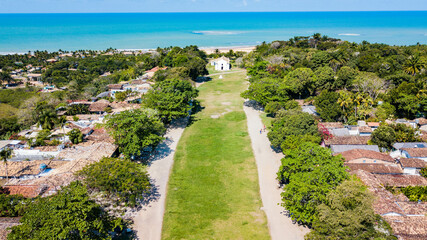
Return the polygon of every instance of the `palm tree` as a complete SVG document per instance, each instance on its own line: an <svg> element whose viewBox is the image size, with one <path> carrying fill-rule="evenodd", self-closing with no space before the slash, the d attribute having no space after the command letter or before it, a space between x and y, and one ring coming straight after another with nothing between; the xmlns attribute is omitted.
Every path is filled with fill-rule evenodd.
<svg viewBox="0 0 427 240"><path fill-rule="evenodd" d="M342 107L344 114L346 117L348 115L347 110L351 108L352 108L353 104L353 99L350 93L349 93L345 91L341 91L340 94L340 96L338 100L338 104ZM348 119L344 118L345 122L347 122Z"/></svg>
<svg viewBox="0 0 427 240"><path fill-rule="evenodd" d="M420 58L418 54L409 56L404 65L404 70L405 72L414 76L424 68L425 68L425 63Z"/></svg>
<svg viewBox="0 0 427 240"><path fill-rule="evenodd" d="M8 180L8 165L7 161L10 157L11 159L12 153L12 149L8 148L4 148L4 149L0 151L0 155L1 159L4 163L5 164L6 176L6 183Z"/></svg>
<svg viewBox="0 0 427 240"><path fill-rule="evenodd" d="M47 110L43 110L40 115L39 118L38 122L43 129L47 129L50 130L54 128L55 124L57 121L58 120L57 117L56 113L53 111Z"/></svg>

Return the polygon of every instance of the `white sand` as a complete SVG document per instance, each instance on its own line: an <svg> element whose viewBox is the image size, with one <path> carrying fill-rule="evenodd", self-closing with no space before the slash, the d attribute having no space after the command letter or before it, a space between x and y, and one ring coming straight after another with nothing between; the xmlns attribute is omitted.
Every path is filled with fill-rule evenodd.
<svg viewBox="0 0 427 240"><path fill-rule="evenodd" d="M226 53L232 50L235 52L247 52L247 53L252 51L257 47L255 46L234 46L230 47L200 47L200 49L205 51L208 55L209 54L215 53L216 48L217 49L222 53Z"/></svg>
<svg viewBox="0 0 427 240"><path fill-rule="evenodd" d="M276 174L280 165L280 160L283 156L283 154L274 152L271 148L266 132L259 133L264 126L259 115L260 112L251 107L245 106L243 107L247 117L248 129L252 144L252 146L258 169L260 191L264 210L267 216L269 229L272 240L303 240L305 235L309 230L292 223L292 221L284 212L285 209L278 204L282 203L280 194L283 190L278 187L278 183L276 179Z"/></svg>
<svg viewBox="0 0 427 240"><path fill-rule="evenodd" d="M165 207L167 185L173 163L174 154L179 140L183 133L188 121L186 119L174 124L174 126L169 128L165 136L167 139L156 147L156 153L148 169L152 183L156 187L151 201L143 206L134 219L134 229L137 233L138 239L149 240L157 240L161 239L162 226Z"/></svg>

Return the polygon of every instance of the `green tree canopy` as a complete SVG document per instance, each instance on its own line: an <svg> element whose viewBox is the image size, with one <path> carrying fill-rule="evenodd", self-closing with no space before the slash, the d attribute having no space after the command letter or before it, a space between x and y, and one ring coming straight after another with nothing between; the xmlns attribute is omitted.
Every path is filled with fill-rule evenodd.
<svg viewBox="0 0 427 240"><path fill-rule="evenodd" d="M339 97L340 99L340 94L336 92L334 92L322 91L320 95L319 95L315 98L314 105L316 106L316 110L319 114L322 119L327 122L333 122L337 121L341 119L343 114L341 107L338 102Z"/></svg>
<svg viewBox="0 0 427 240"><path fill-rule="evenodd" d="M83 178L83 181L89 188L104 192L113 197L118 198L118 202L123 202L127 204L133 205L144 196L142 195L148 192L150 188L149 178L144 166L140 164L127 159L109 158L102 158L100 161L86 166L77 174Z"/></svg>
<svg viewBox="0 0 427 240"><path fill-rule="evenodd" d="M144 110L129 110L121 112L117 114L107 116L105 125L104 125L119 147L119 149L126 157L130 158L134 156L140 156L142 151L146 147L156 147L163 139L162 135L164 134L166 130L163 124L159 119L157 115L154 111Z"/></svg>
<svg viewBox="0 0 427 240"><path fill-rule="evenodd" d="M298 110L287 110L283 111L279 111L277 115L275 120L273 120L271 129L268 133L268 137L273 147L279 148L288 136L309 135L318 135L318 131L317 126L315 120L313 116L307 113L302 112Z"/></svg>
<svg viewBox="0 0 427 240"><path fill-rule="evenodd" d="M70 140L73 144L77 144L83 142L83 135L79 129L74 129L67 133L67 136L68 134Z"/></svg>
<svg viewBox="0 0 427 240"><path fill-rule="evenodd" d="M286 152L286 157L282 159L282 164L277 174L279 182L286 183L282 195L283 205L289 212L292 219L301 223L309 225L313 223L317 218L317 206L326 202L326 195L343 181L348 178L348 174L345 170L341 157L337 156L332 156L330 150L313 143L303 143L295 149Z"/></svg>
<svg viewBox="0 0 427 240"><path fill-rule="evenodd" d="M288 91L282 80L273 78L262 78L258 80L254 80L246 91L241 94L242 97L248 99L256 101L264 106L271 102L278 102L279 104L283 104L290 99L289 98Z"/></svg>
<svg viewBox="0 0 427 240"><path fill-rule="evenodd" d="M123 227L123 223L121 219L113 218L103 211L101 207L89 198L86 187L81 182L72 182L70 185L65 187L56 194L50 197L43 198L39 198L29 205L24 215L20 220L21 224L13 227L11 232L8 236L8 240L49 239L88 239L111 239L110 232L117 227Z"/></svg>
<svg viewBox="0 0 427 240"><path fill-rule="evenodd" d="M335 73L332 68L328 66L318 68L315 72L315 74L317 78L317 80L315 84L316 88L318 91L327 90L333 90L335 86L334 87L335 77Z"/></svg>
<svg viewBox="0 0 427 240"><path fill-rule="evenodd" d="M357 75L358 74L356 70L347 66L343 66L337 73L337 79L335 82L335 88L338 89L346 89L351 88L355 79Z"/></svg>
<svg viewBox="0 0 427 240"><path fill-rule="evenodd" d="M293 71L289 72L285 77L285 85L287 85L294 94L295 96L302 97L308 96L313 93L314 85L317 80L316 76L313 71L309 68L298 68Z"/></svg>
<svg viewBox="0 0 427 240"><path fill-rule="evenodd" d="M372 239L394 239L390 228L381 217L375 214L372 205L374 197L359 180L354 179L345 181L334 190L328 193L327 200L318 207L319 216L313 225L313 230L304 239L311 240L336 239L363 239L367 240Z"/></svg>
<svg viewBox="0 0 427 240"><path fill-rule="evenodd" d="M157 82L153 87L144 97L143 101L143 105L149 108L158 110L160 117L165 121L170 121L174 119L187 116L190 109L190 101L198 96L198 90L192 86L190 82L181 80L173 79L168 79L161 82Z"/></svg>
<svg viewBox="0 0 427 240"><path fill-rule="evenodd" d="M378 129L374 130L371 137L371 142L377 145L381 148L391 149L393 144L396 142L396 135L394 129L389 126L385 125L381 125Z"/></svg>

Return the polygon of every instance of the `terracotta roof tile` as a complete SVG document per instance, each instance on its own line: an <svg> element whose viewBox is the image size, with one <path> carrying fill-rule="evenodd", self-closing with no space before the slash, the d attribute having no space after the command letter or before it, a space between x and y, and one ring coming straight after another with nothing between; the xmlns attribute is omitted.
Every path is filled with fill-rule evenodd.
<svg viewBox="0 0 427 240"><path fill-rule="evenodd" d="M361 126L363 127L359 127L359 132L362 133L372 133L373 131L370 127L366 126Z"/></svg>
<svg viewBox="0 0 427 240"><path fill-rule="evenodd" d="M105 108L109 106L109 103L96 102L92 104L91 104L88 110L91 112L101 112L105 110Z"/></svg>
<svg viewBox="0 0 427 240"><path fill-rule="evenodd" d="M344 165L349 167L351 171L362 170L366 171L370 173L383 174L403 174L403 172L401 168L397 165L389 165L379 164L351 163L345 163Z"/></svg>
<svg viewBox="0 0 427 240"><path fill-rule="evenodd" d="M410 155L412 157L427 157L427 148L403 148L400 150L403 150L407 151Z"/></svg>
<svg viewBox="0 0 427 240"><path fill-rule="evenodd" d="M318 124L318 128L322 127L322 126L326 128L344 128L343 123L339 122L319 122Z"/></svg>
<svg viewBox="0 0 427 240"><path fill-rule="evenodd" d="M366 124L370 127L379 127L380 125L380 123L378 122L369 122Z"/></svg>
<svg viewBox="0 0 427 240"><path fill-rule="evenodd" d="M427 186L427 179L421 176L415 175L388 175L374 174L377 179L385 186L405 187L410 186Z"/></svg>
<svg viewBox="0 0 427 240"><path fill-rule="evenodd" d="M402 158L399 160L402 166L405 167L419 168L423 168L427 167L427 162L424 161L424 160L413 158Z"/></svg>
<svg viewBox="0 0 427 240"><path fill-rule="evenodd" d="M351 150L339 153L344 157L344 159L347 161L355 160L356 159L365 158L381 160L393 163L395 162L393 158L390 155L382 153L369 150L359 149L354 149L352 150Z"/></svg>
<svg viewBox="0 0 427 240"><path fill-rule="evenodd" d="M7 194L12 195L22 195L23 197L30 198L34 198L38 196L39 196L43 189L43 187L38 185L6 185L8 186L4 186L4 190Z"/></svg>
<svg viewBox="0 0 427 240"><path fill-rule="evenodd" d="M325 140L325 144L328 145L367 145L368 141L370 140L370 136L343 136L337 137L339 136L335 136L331 138L330 138L327 140Z"/></svg>

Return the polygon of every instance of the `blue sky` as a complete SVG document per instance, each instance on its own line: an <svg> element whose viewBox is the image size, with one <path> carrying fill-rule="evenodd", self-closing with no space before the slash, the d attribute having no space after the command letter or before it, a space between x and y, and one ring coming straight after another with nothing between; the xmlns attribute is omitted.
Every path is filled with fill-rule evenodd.
<svg viewBox="0 0 427 240"><path fill-rule="evenodd" d="M427 0L0 0L0 13L62 13L85 12L233 12L246 11L248 12L257 11L356 11L419 10L427 10Z"/></svg>

